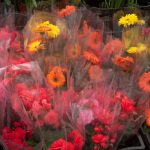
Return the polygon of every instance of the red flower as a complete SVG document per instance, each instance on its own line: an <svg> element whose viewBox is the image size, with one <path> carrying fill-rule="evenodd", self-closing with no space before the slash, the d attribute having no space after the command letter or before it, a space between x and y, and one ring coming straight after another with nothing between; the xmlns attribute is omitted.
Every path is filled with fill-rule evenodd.
<svg viewBox="0 0 150 150"><path fill-rule="evenodd" d="M59 139L53 143L48 149L49 150L74 150L74 147L72 143L71 145L71 143L66 141L63 139Z"/></svg>
<svg viewBox="0 0 150 150"><path fill-rule="evenodd" d="M126 98L122 99L121 103L122 111L127 112L125 113L130 113L134 111L135 110L134 103L133 101Z"/></svg>
<svg viewBox="0 0 150 150"><path fill-rule="evenodd" d="M74 147L74 150L82 150L83 144L84 144L84 140L82 136L79 131L75 130L74 130L68 134L68 136L69 140L73 143Z"/></svg>
<svg viewBox="0 0 150 150"><path fill-rule="evenodd" d="M92 141L97 144L99 144L104 148L108 147L107 143L108 141L108 136L106 136L101 134L97 134L92 136Z"/></svg>
<svg viewBox="0 0 150 150"><path fill-rule="evenodd" d="M102 132L102 128L98 127L96 127L95 126L94 131L98 133L98 132Z"/></svg>
<svg viewBox="0 0 150 150"><path fill-rule="evenodd" d="M25 142L27 135L28 134L26 129L22 129L26 127L28 127L22 122L16 122L14 123L14 127L13 129L7 128L8 127L3 128L2 134L2 138L7 146L9 150L19 150L23 149L32 150L32 149L30 146L29 148L26 142Z"/></svg>

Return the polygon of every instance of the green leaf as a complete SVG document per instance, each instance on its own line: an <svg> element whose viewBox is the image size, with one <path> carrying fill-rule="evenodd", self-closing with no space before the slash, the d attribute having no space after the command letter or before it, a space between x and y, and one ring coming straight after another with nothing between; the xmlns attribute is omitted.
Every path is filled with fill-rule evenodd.
<svg viewBox="0 0 150 150"><path fill-rule="evenodd" d="M11 1L9 0L5 0L3 1L7 4L5 5L10 5L11 3Z"/></svg>
<svg viewBox="0 0 150 150"><path fill-rule="evenodd" d="M34 146L38 145L38 142L34 140L30 140L26 142L28 143L27 144L32 147L36 147Z"/></svg>
<svg viewBox="0 0 150 150"><path fill-rule="evenodd" d="M33 6L37 7L37 3L36 0L32 0Z"/></svg>
<svg viewBox="0 0 150 150"><path fill-rule="evenodd" d="M45 141L47 146L51 145L53 142L60 138L66 137L65 136L65 134L63 130L48 130L44 132Z"/></svg>

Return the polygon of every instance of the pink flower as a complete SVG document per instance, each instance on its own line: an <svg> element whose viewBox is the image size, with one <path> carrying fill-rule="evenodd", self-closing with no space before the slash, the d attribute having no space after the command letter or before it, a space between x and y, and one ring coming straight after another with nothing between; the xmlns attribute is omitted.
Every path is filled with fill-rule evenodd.
<svg viewBox="0 0 150 150"><path fill-rule="evenodd" d="M43 107L36 101L34 101L32 105L32 109L31 109L34 116L36 117L40 115L41 113L42 115Z"/></svg>
<svg viewBox="0 0 150 150"><path fill-rule="evenodd" d="M92 110L88 109L83 110L85 109L82 110L82 108L79 114L79 116L77 120L77 124L82 127L88 124L94 119L94 115Z"/></svg>
<svg viewBox="0 0 150 150"><path fill-rule="evenodd" d="M48 102L47 101L46 99L43 99L41 103L43 108L44 109L48 111L50 110L51 106L52 105Z"/></svg>
<svg viewBox="0 0 150 150"><path fill-rule="evenodd" d="M72 143L71 145L71 143L66 141L63 139L59 139L54 142L53 143L48 149L49 150L74 150L74 147Z"/></svg>
<svg viewBox="0 0 150 150"><path fill-rule="evenodd" d="M50 110L46 115L44 118L44 120L45 124L49 125L53 125L55 127L59 127L60 124L59 120L59 116L58 115L54 110Z"/></svg>
<svg viewBox="0 0 150 150"><path fill-rule="evenodd" d="M0 40L7 40L11 38L11 33L9 29L7 28L0 28Z"/></svg>

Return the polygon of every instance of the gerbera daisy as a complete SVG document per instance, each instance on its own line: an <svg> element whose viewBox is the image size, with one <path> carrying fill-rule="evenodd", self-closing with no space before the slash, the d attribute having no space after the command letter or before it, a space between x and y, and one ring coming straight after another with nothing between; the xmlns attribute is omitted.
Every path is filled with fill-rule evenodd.
<svg viewBox="0 0 150 150"><path fill-rule="evenodd" d="M88 51L84 51L83 53L83 57L88 61L89 61L93 64L95 64L95 65L100 63L100 61L98 57L92 52Z"/></svg>
<svg viewBox="0 0 150 150"><path fill-rule="evenodd" d="M119 19L118 25L121 26L125 27L125 28L129 26L137 24L139 20L138 19L137 15L135 14L128 14L124 16Z"/></svg>
<svg viewBox="0 0 150 150"><path fill-rule="evenodd" d="M114 40L109 40L111 41L107 42L103 49L103 52L105 56L115 55L121 53L122 53L123 47L123 42L119 39L112 39Z"/></svg>
<svg viewBox="0 0 150 150"><path fill-rule="evenodd" d="M99 81L102 79L102 69L97 65L93 65L89 68L88 72L90 79L98 82Z"/></svg>
<svg viewBox="0 0 150 150"><path fill-rule="evenodd" d="M49 21L45 21L47 22L44 22L37 26L34 30L34 32L43 33L47 33L49 38L55 38L60 34L60 30L58 26L52 24L51 25Z"/></svg>
<svg viewBox="0 0 150 150"><path fill-rule="evenodd" d="M60 87L64 85L66 80L64 75L63 72L62 68L61 67L57 67L57 66L53 68L52 69L48 74L47 77L48 82L54 87L56 88Z"/></svg>
<svg viewBox="0 0 150 150"><path fill-rule="evenodd" d="M123 70L128 72L132 67L134 63L134 59L133 58L128 56L126 57L116 56L113 60L114 64L123 69Z"/></svg>
<svg viewBox="0 0 150 150"><path fill-rule="evenodd" d="M74 11L75 13L76 7L72 5L67 5L66 7L58 12L58 15L61 17L63 17L70 16Z"/></svg>
<svg viewBox="0 0 150 150"><path fill-rule="evenodd" d="M42 40L38 39L40 40L34 40L28 44L27 49L29 53L33 54L37 52L39 50L44 50L45 48L44 43L43 45Z"/></svg>
<svg viewBox="0 0 150 150"><path fill-rule="evenodd" d="M49 27L50 23L49 21L46 21L38 25L34 28L34 32L40 33L44 33L51 30L50 25Z"/></svg>
<svg viewBox="0 0 150 150"><path fill-rule="evenodd" d="M87 42L88 47L92 49L99 49L102 42L102 38L99 32L91 32L89 35Z"/></svg>
<svg viewBox="0 0 150 150"><path fill-rule="evenodd" d="M68 58L73 59L78 58L81 53L81 48L79 44L74 44L76 45L71 46L73 45L69 46L68 46L67 50L67 54Z"/></svg>
<svg viewBox="0 0 150 150"><path fill-rule="evenodd" d="M150 72L147 72L143 74L139 79L139 80L138 84L140 89L146 92L150 92Z"/></svg>
<svg viewBox="0 0 150 150"><path fill-rule="evenodd" d="M139 44L135 47L131 47L126 51L129 53L133 54L142 52L146 51L147 48L145 44L141 43L137 43Z"/></svg>
<svg viewBox="0 0 150 150"><path fill-rule="evenodd" d="M49 28L50 26L51 30L47 31L48 37L51 38L55 38L59 36L60 32L60 30L58 26L51 24L49 24Z"/></svg>

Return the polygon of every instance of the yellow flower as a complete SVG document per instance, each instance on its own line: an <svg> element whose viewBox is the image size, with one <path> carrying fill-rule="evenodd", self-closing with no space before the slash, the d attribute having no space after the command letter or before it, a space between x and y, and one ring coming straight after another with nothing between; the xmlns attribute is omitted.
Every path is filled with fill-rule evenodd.
<svg viewBox="0 0 150 150"><path fill-rule="evenodd" d="M138 24L140 25L144 25L145 23L145 21L143 20L138 20Z"/></svg>
<svg viewBox="0 0 150 150"><path fill-rule="evenodd" d="M60 30L56 25L50 24L49 23L49 28L50 26L51 30L47 32L49 38L54 38L58 37L59 33L60 35Z"/></svg>
<svg viewBox="0 0 150 150"><path fill-rule="evenodd" d="M147 48L145 44L141 43L139 43L137 47L138 47L138 52L142 52L146 50L146 48Z"/></svg>
<svg viewBox="0 0 150 150"><path fill-rule="evenodd" d="M146 46L146 45L142 43L137 43L139 44L135 47L131 47L126 51L131 54L138 53L145 51L147 47Z"/></svg>
<svg viewBox="0 0 150 150"><path fill-rule="evenodd" d="M34 32L40 33L44 33L51 30L50 26L48 25L50 25L49 21L46 21L38 25L37 26L34 30Z"/></svg>
<svg viewBox="0 0 150 150"><path fill-rule="evenodd" d="M42 40L35 40L31 42L30 42L27 47L28 52L34 54L32 53L36 53L38 50L42 50L45 49L44 44L42 44Z"/></svg>
<svg viewBox="0 0 150 150"><path fill-rule="evenodd" d="M131 54L137 53L137 47L131 47L126 51Z"/></svg>
<svg viewBox="0 0 150 150"><path fill-rule="evenodd" d="M137 15L135 14L127 14L127 15L120 18L118 24L120 26L122 26L126 28L126 27L137 24L139 20L138 19Z"/></svg>
<svg viewBox="0 0 150 150"><path fill-rule="evenodd" d="M60 30L58 26L52 24L51 25L49 21L46 21L42 23L37 26L34 30L34 32L41 33L47 33L49 38L55 38L60 34Z"/></svg>

